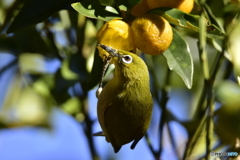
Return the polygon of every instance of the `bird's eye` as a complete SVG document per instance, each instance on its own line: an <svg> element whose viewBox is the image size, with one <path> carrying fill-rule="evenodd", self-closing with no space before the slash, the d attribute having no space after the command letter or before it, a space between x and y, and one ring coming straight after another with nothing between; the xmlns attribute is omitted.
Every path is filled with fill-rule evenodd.
<svg viewBox="0 0 240 160"><path fill-rule="evenodd" d="M126 55L122 57L122 60L123 62L128 64L132 62L132 57L128 55Z"/></svg>

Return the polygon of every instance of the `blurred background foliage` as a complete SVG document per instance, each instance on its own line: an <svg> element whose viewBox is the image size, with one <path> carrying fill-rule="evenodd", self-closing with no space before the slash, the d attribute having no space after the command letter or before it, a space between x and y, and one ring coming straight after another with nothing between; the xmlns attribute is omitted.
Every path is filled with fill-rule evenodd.
<svg viewBox="0 0 240 160"><path fill-rule="evenodd" d="M96 138L91 137L93 133L97 131L93 126L97 123L96 112L96 106L90 106L90 99L96 99L90 91L95 90L102 73L102 61L95 50L97 42L96 37L97 32L104 22L116 17L121 17L125 11L140 1L136 0L103 0L99 1L53 0L0 0L0 85L1 89L0 98L0 126L2 131L27 126L36 126L45 129L52 129L50 121L54 108L60 109L71 115L84 130L84 137L89 144L84 147L90 151L91 159L102 159L103 148L96 146ZM163 15L174 27L176 42L180 41L179 45L171 48L162 55L156 56L142 55L150 70L152 91L155 102L152 123L144 141L147 148L138 152L139 156L150 154L152 159L164 159L166 147L173 154L171 159L211 159L209 152L213 150L218 151L234 151L239 152L240 122L240 90L239 86L240 78L240 21L239 17L240 5L239 0L196 0L194 8L191 14L183 14L176 10L166 11L162 8L150 12ZM182 58L188 58L186 73L181 69L182 62L176 61L179 54L183 54ZM112 76L113 67L110 67L104 81L107 82ZM120 159L118 155L108 154L108 159ZM190 24L190 26L182 25L183 23ZM175 69L170 64L176 64ZM111 6L110 10L107 6Z"/></svg>

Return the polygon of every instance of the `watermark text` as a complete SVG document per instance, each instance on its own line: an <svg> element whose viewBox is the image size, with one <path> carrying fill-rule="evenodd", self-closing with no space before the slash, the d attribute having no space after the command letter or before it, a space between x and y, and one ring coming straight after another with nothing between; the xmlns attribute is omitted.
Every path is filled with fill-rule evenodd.
<svg viewBox="0 0 240 160"><path fill-rule="evenodd" d="M238 156L238 152L219 152L211 151L210 154L210 156L219 156L217 157L226 156Z"/></svg>

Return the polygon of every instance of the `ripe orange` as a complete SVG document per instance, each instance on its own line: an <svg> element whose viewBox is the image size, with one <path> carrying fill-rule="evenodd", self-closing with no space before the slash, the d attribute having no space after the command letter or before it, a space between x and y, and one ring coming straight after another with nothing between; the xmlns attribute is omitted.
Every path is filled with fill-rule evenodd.
<svg viewBox="0 0 240 160"><path fill-rule="evenodd" d="M151 9L161 7L166 7L175 8L180 10L186 13L190 13L193 8L194 4L194 0L147 0L148 7Z"/></svg>
<svg viewBox="0 0 240 160"><path fill-rule="evenodd" d="M145 14L148 10L150 10L147 4L147 0L142 0L141 2L134 6L132 8L130 12L131 14L137 17L137 16L141 16Z"/></svg>
<svg viewBox="0 0 240 160"><path fill-rule="evenodd" d="M143 53L151 55L157 55L162 53L166 50L167 50L171 43L173 37L172 28L168 22L162 17L158 15L152 14L146 14L144 15L136 18L132 23L131 27L133 32L133 36L134 42L137 48L141 50Z"/></svg>
<svg viewBox="0 0 240 160"><path fill-rule="evenodd" d="M132 31L130 26L125 22L119 19L113 19L112 21L106 22L98 32L97 35L98 43L106 45L115 49L121 49L127 51L131 51L135 52L136 50L135 44L134 44ZM104 57L110 55L104 50L100 47L98 47L99 51L99 54L103 59Z"/></svg>

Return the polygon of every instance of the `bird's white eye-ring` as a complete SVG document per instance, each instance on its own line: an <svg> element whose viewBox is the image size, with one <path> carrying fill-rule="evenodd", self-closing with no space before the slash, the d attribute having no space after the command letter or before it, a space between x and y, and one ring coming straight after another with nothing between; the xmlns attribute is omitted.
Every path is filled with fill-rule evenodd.
<svg viewBox="0 0 240 160"><path fill-rule="evenodd" d="M132 57L129 55L124 55L122 58L122 60L123 62L128 64L132 62Z"/></svg>

